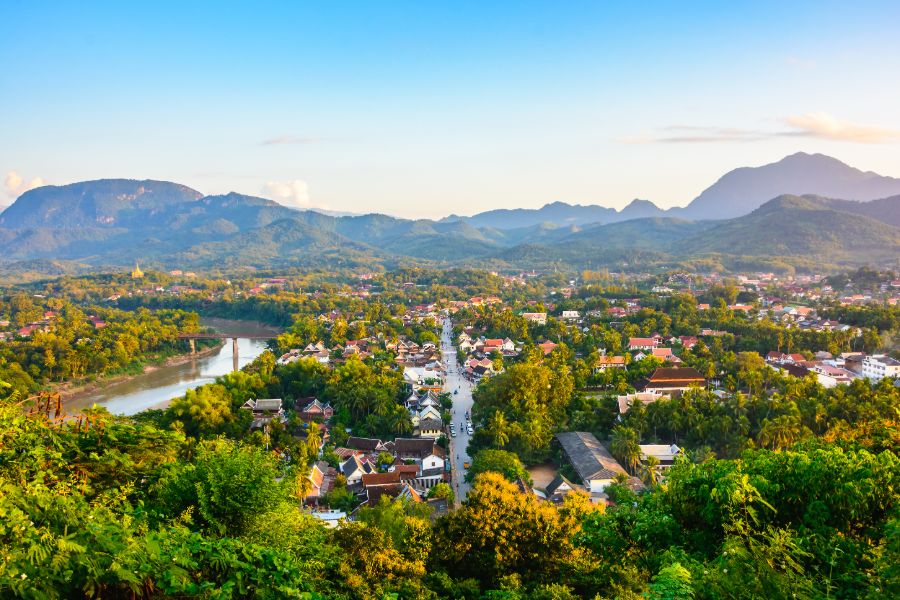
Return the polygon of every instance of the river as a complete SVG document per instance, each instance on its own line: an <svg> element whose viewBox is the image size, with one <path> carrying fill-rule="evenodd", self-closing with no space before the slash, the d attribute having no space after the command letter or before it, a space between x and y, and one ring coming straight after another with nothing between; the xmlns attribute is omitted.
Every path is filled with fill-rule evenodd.
<svg viewBox="0 0 900 600"><path fill-rule="evenodd" d="M179 364L155 368L143 374L115 384L75 394L65 400L67 414L76 413L95 404L106 408L114 414L131 415L152 408L164 408L173 399L183 395L188 390L214 381L216 377L227 374L233 370L232 342L227 339L225 344L213 354L198 358ZM256 322L208 318L202 318L202 325L213 328L217 331L238 336L239 368L250 363L266 349L266 340L239 336L277 335L277 330Z"/></svg>

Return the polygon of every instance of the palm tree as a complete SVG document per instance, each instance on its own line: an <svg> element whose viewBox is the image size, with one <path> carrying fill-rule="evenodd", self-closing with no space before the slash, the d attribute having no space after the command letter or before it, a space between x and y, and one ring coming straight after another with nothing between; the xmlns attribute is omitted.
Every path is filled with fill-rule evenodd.
<svg viewBox="0 0 900 600"><path fill-rule="evenodd" d="M610 445L610 449L612 453L632 474L640 462L641 454L637 432L631 428L623 427L616 427L613 431Z"/></svg>
<svg viewBox="0 0 900 600"><path fill-rule="evenodd" d="M758 435L757 440L760 446L770 448L774 450L782 449L792 445L804 436L804 427L797 417L789 415L781 415L774 419L765 421Z"/></svg>
<svg viewBox="0 0 900 600"><path fill-rule="evenodd" d="M488 423L488 432L491 437L496 448L501 449L509 443L508 422L503 411L496 410Z"/></svg>
<svg viewBox="0 0 900 600"><path fill-rule="evenodd" d="M646 460L642 466L641 476L642 480L647 486L652 487L658 485L659 481L659 474L657 468L659 467L660 463L659 459L655 456L650 455Z"/></svg>

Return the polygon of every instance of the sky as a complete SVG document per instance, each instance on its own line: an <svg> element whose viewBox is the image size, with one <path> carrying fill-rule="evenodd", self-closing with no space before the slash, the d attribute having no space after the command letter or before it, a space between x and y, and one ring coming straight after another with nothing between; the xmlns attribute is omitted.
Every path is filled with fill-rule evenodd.
<svg viewBox="0 0 900 600"><path fill-rule="evenodd" d="M290 206L427 218L502 208L536 208L553 201L623 207L634 198L650 199L661 207L683 206L732 168L768 164L797 151L826 153L858 168L900 177L900 6L898 2L465 2L111 2L61 3L32 0L5 0L0 8L4 25L0 41L0 206L33 186L106 178L160 179L182 183L208 195L232 191L271 198Z"/></svg>

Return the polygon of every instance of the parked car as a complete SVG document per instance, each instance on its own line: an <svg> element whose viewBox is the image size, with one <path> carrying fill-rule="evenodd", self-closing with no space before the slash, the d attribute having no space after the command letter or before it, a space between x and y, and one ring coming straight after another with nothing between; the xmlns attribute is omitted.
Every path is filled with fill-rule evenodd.
<svg viewBox="0 0 900 600"><path fill-rule="evenodd" d="M473 429L471 425L470 424L467 428L467 431L468 435L472 435L473 433Z"/></svg>

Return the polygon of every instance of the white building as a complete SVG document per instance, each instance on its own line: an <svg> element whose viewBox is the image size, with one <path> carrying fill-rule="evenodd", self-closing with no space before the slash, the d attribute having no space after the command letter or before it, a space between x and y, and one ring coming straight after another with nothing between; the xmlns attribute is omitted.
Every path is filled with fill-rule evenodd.
<svg viewBox="0 0 900 600"><path fill-rule="evenodd" d="M875 381L885 378L895 378L900 377L900 361L892 358L886 355L872 355L864 358L862 364L862 376Z"/></svg>

